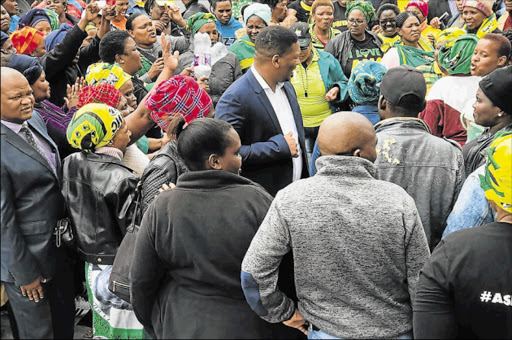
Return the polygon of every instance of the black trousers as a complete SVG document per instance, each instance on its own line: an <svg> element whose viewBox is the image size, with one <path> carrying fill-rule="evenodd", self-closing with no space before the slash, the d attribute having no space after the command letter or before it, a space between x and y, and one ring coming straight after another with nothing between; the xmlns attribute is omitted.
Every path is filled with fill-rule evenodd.
<svg viewBox="0 0 512 340"><path fill-rule="evenodd" d="M22 339L73 339L74 329L75 314L72 260L67 255L67 250L59 248L57 251L57 271L55 277L46 283L42 284L44 292L44 298L37 303L22 295L20 287L11 282L3 282L8 296L17 325L19 336Z"/></svg>

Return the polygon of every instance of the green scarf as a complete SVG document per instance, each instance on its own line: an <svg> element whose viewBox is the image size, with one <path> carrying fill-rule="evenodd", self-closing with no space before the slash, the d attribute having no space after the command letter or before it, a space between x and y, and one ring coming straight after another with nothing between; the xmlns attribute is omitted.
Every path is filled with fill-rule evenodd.
<svg viewBox="0 0 512 340"><path fill-rule="evenodd" d="M371 2L367 1L362 1L354 0L356 1L351 1L346 4L346 17L348 18L350 12L355 9L358 9L364 14L368 24L372 21L375 16L375 10Z"/></svg>
<svg viewBox="0 0 512 340"><path fill-rule="evenodd" d="M428 51L421 49L414 48L409 46L396 44L395 46L399 55L400 61L400 65L408 65L412 67L416 67L420 65L431 64L435 61L434 52Z"/></svg>
<svg viewBox="0 0 512 340"><path fill-rule="evenodd" d="M201 27L208 23L216 23L216 18L213 14L209 13L205 13L199 12L192 15L187 21L186 29L190 32L192 37L194 36Z"/></svg>
<svg viewBox="0 0 512 340"><path fill-rule="evenodd" d="M477 36L472 34L464 35L456 39L451 39L446 41L439 50L438 59L441 67L448 71L449 74L470 74L471 59L475 48L479 40Z"/></svg>
<svg viewBox="0 0 512 340"><path fill-rule="evenodd" d="M243 70L251 66L254 62L255 44L250 40L248 35L245 35L233 43L230 47L229 50L235 54L240 62L241 69Z"/></svg>

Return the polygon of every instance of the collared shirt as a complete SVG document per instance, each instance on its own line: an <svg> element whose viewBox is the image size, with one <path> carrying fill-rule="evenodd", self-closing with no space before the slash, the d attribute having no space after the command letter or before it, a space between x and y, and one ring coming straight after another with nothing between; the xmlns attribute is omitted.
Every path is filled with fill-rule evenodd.
<svg viewBox="0 0 512 340"><path fill-rule="evenodd" d="M293 181L299 180L301 178L302 170L302 154L299 142L298 133L292 110L284 89L284 82L280 82L276 84L275 92L273 92L271 88L258 72L253 65L251 69L256 79L264 91L271 104L278 119L283 135L285 135L292 130L293 138L297 141L298 157L292 158L293 164Z"/></svg>
<svg viewBox="0 0 512 340"><path fill-rule="evenodd" d="M34 137L34 139L37 145L45 155L48 161L50 161L50 165L55 174L57 173L56 166L56 156L54 151L53 153L51 144L46 141L44 137L40 135L38 131L28 124L29 127ZM24 140L27 141L24 133L20 133L21 127L22 129L22 124L20 124L4 121L6 120L1 120L1 123L18 135Z"/></svg>

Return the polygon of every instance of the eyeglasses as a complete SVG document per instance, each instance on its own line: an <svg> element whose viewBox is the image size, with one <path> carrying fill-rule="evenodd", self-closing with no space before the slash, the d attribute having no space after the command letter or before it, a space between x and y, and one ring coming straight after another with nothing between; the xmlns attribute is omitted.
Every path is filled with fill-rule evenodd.
<svg viewBox="0 0 512 340"><path fill-rule="evenodd" d="M356 24L357 25L361 25L365 23L366 22L365 20L361 20L357 19L358 20L350 19L347 21L352 25Z"/></svg>
<svg viewBox="0 0 512 340"><path fill-rule="evenodd" d="M394 19L382 19L384 20L379 20L380 25L384 25L388 23L392 24L396 24L396 20Z"/></svg>

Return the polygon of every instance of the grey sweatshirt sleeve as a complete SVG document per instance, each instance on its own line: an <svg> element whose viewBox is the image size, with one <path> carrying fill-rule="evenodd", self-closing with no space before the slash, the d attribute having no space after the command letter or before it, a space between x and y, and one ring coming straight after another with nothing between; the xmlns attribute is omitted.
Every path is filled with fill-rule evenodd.
<svg viewBox="0 0 512 340"><path fill-rule="evenodd" d="M404 192L405 197L404 208L404 225L406 229L405 242L405 255L406 259L407 281L410 298L412 303L415 297L420 271L430 255L428 243L414 200Z"/></svg>
<svg viewBox="0 0 512 340"><path fill-rule="evenodd" d="M279 193L273 202L262 224L254 237L242 263L242 271L241 275L243 291L250 306L260 317L269 322L274 323L279 323L290 319L294 313L295 307L294 302L279 290L277 286L279 266L284 255L288 253L291 249L291 242L290 233L286 222L280 213L279 204Z"/></svg>

